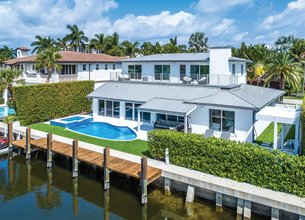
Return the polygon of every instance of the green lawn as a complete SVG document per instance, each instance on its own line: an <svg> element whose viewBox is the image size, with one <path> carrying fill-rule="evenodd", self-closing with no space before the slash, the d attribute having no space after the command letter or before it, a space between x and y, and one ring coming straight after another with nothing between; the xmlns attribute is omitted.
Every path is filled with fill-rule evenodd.
<svg viewBox="0 0 305 220"><path fill-rule="evenodd" d="M271 123L260 135L256 140L255 142L258 144L262 144L260 143L265 142L273 143L274 131L274 123ZM289 139L294 139L294 128L295 130L294 124L290 129L285 139L285 141ZM279 135L281 131L281 127L282 127L280 123L278 123L278 133Z"/></svg>
<svg viewBox="0 0 305 220"><path fill-rule="evenodd" d="M73 139L76 139L80 141L105 147L107 146L113 149L141 156L146 155L144 156L149 156L148 148L147 146L147 142L145 141L140 140L128 141L114 141L106 140L90 137L73 132L61 127L57 126L53 126L48 124L41 123L39 124L34 124L30 126L33 129L46 132L65 137Z"/></svg>

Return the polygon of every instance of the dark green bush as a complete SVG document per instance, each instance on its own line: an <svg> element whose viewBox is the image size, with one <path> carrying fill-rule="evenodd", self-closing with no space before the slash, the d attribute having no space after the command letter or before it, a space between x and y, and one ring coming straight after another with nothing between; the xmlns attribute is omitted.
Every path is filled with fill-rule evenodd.
<svg viewBox="0 0 305 220"><path fill-rule="evenodd" d="M94 81L76 81L74 82L52 83L48 84L13 87L13 97L18 118L22 125L27 125L41 122L56 118L84 112L89 112L91 109L91 101L85 97L94 89Z"/></svg>
<svg viewBox="0 0 305 220"><path fill-rule="evenodd" d="M195 134L187 134L179 132L167 130L154 130L148 133L148 146L150 154L157 159L164 159L165 149L169 148L170 160L172 164L196 170L218 176L235 180L241 182L246 182L258 186L278 191L294 194L300 196L305 197L305 161L304 157L293 156L277 151L270 151L249 143L241 143L215 138L205 138L201 135Z"/></svg>
<svg viewBox="0 0 305 220"><path fill-rule="evenodd" d="M4 98L0 98L0 104L4 104L4 100L5 102Z"/></svg>

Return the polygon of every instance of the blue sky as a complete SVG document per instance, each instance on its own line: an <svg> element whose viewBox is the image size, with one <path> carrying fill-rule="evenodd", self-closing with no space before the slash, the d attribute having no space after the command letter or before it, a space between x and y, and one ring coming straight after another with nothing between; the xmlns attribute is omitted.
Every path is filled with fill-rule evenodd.
<svg viewBox="0 0 305 220"><path fill-rule="evenodd" d="M51 36L55 38L64 36L66 32L65 24L77 24L90 37L97 33L112 34L115 30L119 33L122 40L157 41L164 43L171 37L177 36L179 43L187 43L190 34L197 31L204 32L209 36L209 45L228 45L237 46L244 41L248 44L264 43L270 45L281 35L293 34L305 38L305 0L176 0L59 0L0 0L0 46L7 45L12 47L27 46L34 40L35 35Z"/></svg>

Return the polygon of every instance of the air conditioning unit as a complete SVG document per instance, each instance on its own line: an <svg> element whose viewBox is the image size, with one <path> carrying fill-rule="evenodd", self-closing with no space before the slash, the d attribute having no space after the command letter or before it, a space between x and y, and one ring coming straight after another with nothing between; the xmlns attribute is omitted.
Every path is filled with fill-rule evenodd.
<svg viewBox="0 0 305 220"><path fill-rule="evenodd" d="M142 80L146 82L149 81L150 81L150 77L148 76L144 76L143 75Z"/></svg>

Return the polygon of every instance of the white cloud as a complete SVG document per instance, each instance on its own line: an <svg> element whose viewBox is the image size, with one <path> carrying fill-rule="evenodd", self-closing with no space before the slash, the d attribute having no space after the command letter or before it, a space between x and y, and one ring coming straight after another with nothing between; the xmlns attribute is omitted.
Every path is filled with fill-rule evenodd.
<svg viewBox="0 0 305 220"><path fill-rule="evenodd" d="M209 13L216 13L224 11L228 11L232 9L237 6L243 5L247 5L251 3L252 3L253 0L199 0L197 3L192 5L192 7L202 12Z"/></svg>
<svg viewBox="0 0 305 220"><path fill-rule="evenodd" d="M212 33L210 33L214 36L218 36L220 35L229 33L233 31L234 29L234 21L233 19L229 19L225 18L221 21L222 22L218 24L213 27L212 28Z"/></svg>
<svg viewBox="0 0 305 220"><path fill-rule="evenodd" d="M243 32L238 34L237 34L233 37L233 41L238 42L244 41L245 39L249 34L248 32Z"/></svg>
<svg viewBox="0 0 305 220"><path fill-rule="evenodd" d="M305 17L304 15L305 11L305 0L298 0L290 2L287 6L286 9L279 13L269 16L266 18L264 20L261 24L261 28L268 30L289 27L289 28L296 27L304 27Z"/></svg>
<svg viewBox="0 0 305 220"><path fill-rule="evenodd" d="M187 34L199 29L195 16L191 14L182 11L174 14L172 14L168 11L164 11L159 14L147 16L136 16L132 14L127 15L121 19L116 20L113 24L112 31L116 31L126 38L131 38L146 39L159 37L160 38L171 35ZM202 24L202 28L204 28L204 24Z"/></svg>

